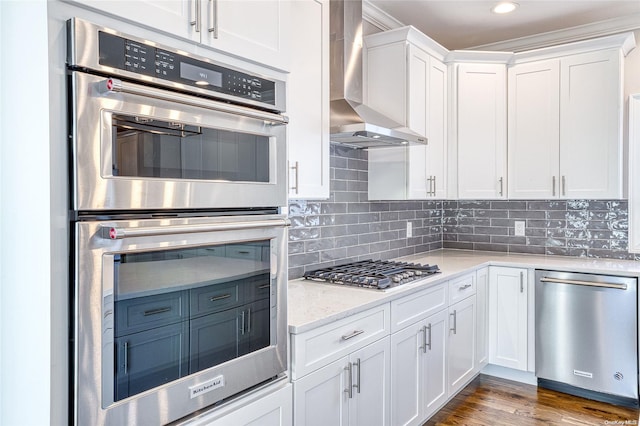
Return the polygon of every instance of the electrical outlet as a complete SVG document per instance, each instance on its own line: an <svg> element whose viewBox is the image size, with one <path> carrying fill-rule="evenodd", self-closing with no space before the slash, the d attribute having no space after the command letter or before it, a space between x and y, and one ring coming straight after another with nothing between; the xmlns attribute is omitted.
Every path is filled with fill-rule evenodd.
<svg viewBox="0 0 640 426"><path fill-rule="evenodd" d="M525 236L525 221L516 221L514 222L515 228L515 236Z"/></svg>
<svg viewBox="0 0 640 426"><path fill-rule="evenodd" d="M412 224L411 222L407 222L406 233L408 238L412 237Z"/></svg>

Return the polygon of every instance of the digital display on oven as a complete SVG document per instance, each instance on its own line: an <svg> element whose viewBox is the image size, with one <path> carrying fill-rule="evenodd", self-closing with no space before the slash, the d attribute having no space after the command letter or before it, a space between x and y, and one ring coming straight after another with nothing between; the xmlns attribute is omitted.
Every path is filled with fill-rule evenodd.
<svg viewBox="0 0 640 426"><path fill-rule="evenodd" d="M99 64L135 73L140 75L149 76L232 96L239 98L251 100L275 106L275 85L273 81L176 53L140 42L127 39L105 32L99 31Z"/></svg>
<svg viewBox="0 0 640 426"><path fill-rule="evenodd" d="M196 66L182 62L180 64L180 77L194 81L199 86L204 86L211 85L215 87L222 87L222 73Z"/></svg>

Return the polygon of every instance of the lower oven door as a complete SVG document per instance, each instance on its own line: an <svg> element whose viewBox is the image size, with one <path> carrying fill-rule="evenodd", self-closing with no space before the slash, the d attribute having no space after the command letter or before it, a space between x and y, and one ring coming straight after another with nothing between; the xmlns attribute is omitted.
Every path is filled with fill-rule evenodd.
<svg viewBox="0 0 640 426"><path fill-rule="evenodd" d="M164 424L175 420L283 374L287 368L286 293L287 270L286 249L286 218L281 215L239 217L131 220L76 223L75 300L75 424Z"/></svg>

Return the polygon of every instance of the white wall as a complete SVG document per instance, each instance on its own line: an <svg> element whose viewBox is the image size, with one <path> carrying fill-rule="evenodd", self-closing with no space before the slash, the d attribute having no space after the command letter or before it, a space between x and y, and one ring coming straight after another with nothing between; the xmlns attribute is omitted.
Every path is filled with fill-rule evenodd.
<svg viewBox="0 0 640 426"><path fill-rule="evenodd" d="M50 192L48 75L47 0L10 1L4 0L0 2L0 50L2 58L0 69L0 230L0 424L4 426L53 424L50 414L51 406L51 342L50 317L51 307L50 214Z"/></svg>

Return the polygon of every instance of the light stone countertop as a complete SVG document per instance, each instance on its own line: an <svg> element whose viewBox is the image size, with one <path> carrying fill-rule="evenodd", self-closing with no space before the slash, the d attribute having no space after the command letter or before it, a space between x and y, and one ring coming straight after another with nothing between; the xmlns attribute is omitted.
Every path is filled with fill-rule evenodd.
<svg viewBox="0 0 640 426"><path fill-rule="evenodd" d="M489 265L532 268L639 277L640 273L640 262L625 260L584 258L560 256L549 256L444 249L405 257L395 260L428 264L437 264L442 273L384 291L323 283L302 279L291 280L288 284L288 320L290 333L297 334L416 292L434 285L457 277Z"/></svg>

